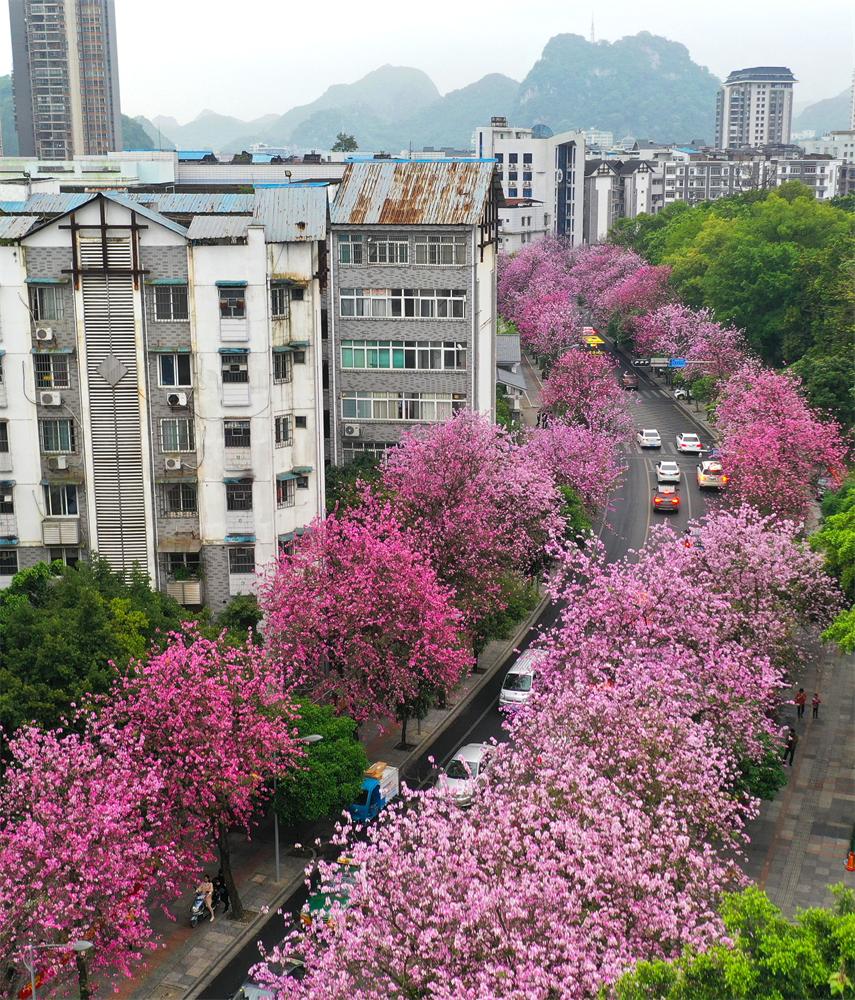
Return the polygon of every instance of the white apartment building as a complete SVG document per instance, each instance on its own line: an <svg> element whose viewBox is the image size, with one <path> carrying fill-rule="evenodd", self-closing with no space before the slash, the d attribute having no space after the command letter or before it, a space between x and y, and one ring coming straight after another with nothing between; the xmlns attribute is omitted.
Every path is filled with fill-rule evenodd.
<svg viewBox="0 0 855 1000"><path fill-rule="evenodd" d="M574 246L582 244L583 234L585 135L579 130L554 135L542 125L533 129L508 126L506 118L492 118L490 126L477 128L474 138L476 157L494 159L505 199L513 203L516 198L541 203L542 211L520 212L515 216L501 211L500 248L506 252L513 252L526 242L539 238L546 233L565 238ZM518 216L531 217L531 224L521 225Z"/></svg>
<svg viewBox="0 0 855 1000"><path fill-rule="evenodd" d="M722 149L730 149L789 143L791 130L794 76L787 67L753 67L732 71L718 92L716 107L715 147Z"/></svg>
<svg viewBox="0 0 855 1000"><path fill-rule="evenodd" d="M596 243L604 240L617 219L625 217L633 218L642 213L652 214L655 209L655 191L656 165L645 160L589 159L585 167L585 206L583 235L586 243Z"/></svg>
<svg viewBox="0 0 855 1000"><path fill-rule="evenodd" d="M0 217L0 586L17 570L50 558L73 562L95 551L122 572L137 565L181 602L221 609L232 596L252 590L258 570L324 509L321 318L328 209L324 187L264 189L228 205L228 196L137 195L138 200L110 193L54 196L53 205L21 206L21 214ZM173 211L168 215L156 208L158 197Z"/></svg>
<svg viewBox="0 0 855 1000"><path fill-rule="evenodd" d="M833 131L820 138L802 140L799 144L807 154L818 154L825 155L848 164L855 163L855 126L849 130Z"/></svg>

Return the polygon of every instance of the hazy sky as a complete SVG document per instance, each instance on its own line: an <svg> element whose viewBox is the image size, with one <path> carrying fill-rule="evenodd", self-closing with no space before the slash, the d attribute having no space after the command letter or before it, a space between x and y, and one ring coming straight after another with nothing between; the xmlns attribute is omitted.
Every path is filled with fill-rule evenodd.
<svg viewBox="0 0 855 1000"><path fill-rule="evenodd" d="M803 0L714 0L710 4L683 0L608 0L434 0L418 3L407 0L175 0L117 0L122 110L130 114L170 114L185 122L205 107L246 119L314 100L331 83L352 82L384 62L424 69L443 93L497 71L522 80L550 36L567 31L589 36L593 9L597 38L611 40L645 29L686 44L693 59L722 77L734 68L764 64L788 64L799 80L795 98L799 105L839 93L850 83L854 59L855 0L825 0L815 6ZM0 73L11 65L7 20L0 13Z"/></svg>

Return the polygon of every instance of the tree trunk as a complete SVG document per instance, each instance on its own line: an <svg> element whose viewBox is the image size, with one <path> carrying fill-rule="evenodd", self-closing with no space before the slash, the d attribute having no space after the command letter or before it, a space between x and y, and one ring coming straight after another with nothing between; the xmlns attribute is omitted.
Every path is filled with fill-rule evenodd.
<svg viewBox="0 0 855 1000"><path fill-rule="evenodd" d="M80 1000L90 1000L91 995L89 985L87 958L87 953L78 951L75 955L75 959L78 977L79 991L79 996Z"/></svg>
<svg viewBox="0 0 855 1000"><path fill-rule="evenodd" d="M220 822L217 829L217 842L220 864L230 901L230 907L229 912L232 919L239 920L243 918L244 912L243 907L234 879L231 866L230 847L228 837L228 827L226 823Z"/></svg>

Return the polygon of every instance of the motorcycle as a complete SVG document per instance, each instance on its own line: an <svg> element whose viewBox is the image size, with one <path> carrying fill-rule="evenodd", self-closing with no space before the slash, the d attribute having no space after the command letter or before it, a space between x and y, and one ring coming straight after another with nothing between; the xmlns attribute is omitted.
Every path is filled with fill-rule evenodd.
<svg viewBox="0 0 855 1000"><path fill-rule="evenodd" d="M190 919L191 926L195 928L200 920L207 919L210 915L205 904L205 897L204 893L196 892L191 906Z"/></svg>

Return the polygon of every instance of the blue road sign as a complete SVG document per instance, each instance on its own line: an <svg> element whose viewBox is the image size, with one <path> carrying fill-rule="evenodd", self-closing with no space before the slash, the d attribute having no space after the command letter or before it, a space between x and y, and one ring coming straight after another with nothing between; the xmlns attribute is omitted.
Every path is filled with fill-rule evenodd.
<svg viewBox="0 0 855 1000"><path fill-rule="evenodd" d="M671 358L669 361L669 367L672 368L677 368L677 369L686 367L687 363L686 358Z"/></svg>

